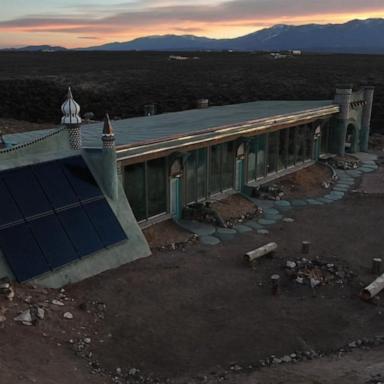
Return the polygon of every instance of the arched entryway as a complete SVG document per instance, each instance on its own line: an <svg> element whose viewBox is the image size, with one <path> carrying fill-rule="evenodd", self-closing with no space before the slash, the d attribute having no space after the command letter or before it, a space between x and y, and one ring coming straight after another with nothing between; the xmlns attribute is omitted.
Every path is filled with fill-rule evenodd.
<svg viewBox="0 0 384 384"><path fill-rule="evenodd" d="M349 124L346 131L345 142L345 152L348 153L352 153L356 152L357 142L358 138L356 126L353 123Z"/></svg>

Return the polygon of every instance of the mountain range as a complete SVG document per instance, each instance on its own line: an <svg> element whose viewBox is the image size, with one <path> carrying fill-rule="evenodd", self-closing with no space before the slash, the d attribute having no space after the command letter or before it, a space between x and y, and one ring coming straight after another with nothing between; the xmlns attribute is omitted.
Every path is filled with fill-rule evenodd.
<svg viewBox="0 0 384 384"><path fill-rule="evenodd" d="M366 20L353 20L343 24L310 24L297 26L280 24L240 37L229 39L215 39L190 35L165 35L142 37L126 42L115 42L102 45L79 49L79 50L96 51L218 51L226 50L241 51L272 51L299 50L315 52L346 53L384 53L384 19L368 19ZM29 51L56 51L66 49L61 47L41 46L37 47L29 46L16 50Z"/></svg>

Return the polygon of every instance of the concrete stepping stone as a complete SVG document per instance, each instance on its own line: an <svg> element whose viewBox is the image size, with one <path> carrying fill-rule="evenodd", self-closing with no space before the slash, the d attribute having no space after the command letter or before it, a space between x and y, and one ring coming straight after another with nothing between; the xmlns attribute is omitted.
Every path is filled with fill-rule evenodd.
<svg viewBox="0 0 384 384"><path fill-rule="evenodd" d="M324 204L316 199L307 199L308 204L313 205L322 205Z"/></svg>
<svg viewBox="0 0 384 384"><path fill-rule="evenodd" d="M268 219L259 219L258 222L259 224L264 225L272 225L276 223L276 220Z"/></svg>
<svg viewBox="0 0 384 384"><path fill-rule="evenodd" d="M235 229L225 228L218 228L215 234L214 235L223 241L228 240L232 240L237 233Z"/></svg>
<svg viewBox="0 0 384 384"><path fill-rule="evenodd" d="M283 219L283 222L287 223L291 223L295 222L295 219L287 217Z"/></svg>
<svg viewBox="0 0 384 384"><path fill-rule="evenodd" d="M252 227L251 229L249 226L241 224L238 224L233 227L237 232L241 234L242 233L246 233L252 231Z"/></svg>
<svg viewBox="0 0 384 384"><path fill-rule="evenodd" d="M354 178L359 177L362 175L362 172L358 170L351 170L346 172L348 172L348 176L349 175Z"/></svg>
<svg viewBox="0 0 384 384"><path fill-rule="evenodd" d="M365 167L362 167L358 169L365 173L368 173L373 172L377 169Z"/></svg>
<svg viewBox="0 0 384 384"><path fill-rule="evenodd" d="M220 239L214 236L202 236L199 238L201 243L205 245L209 245L211 246L216 245L220 243L221 243Z"/></svg>
<svg viewBox="0 0 384 384"><path fill-rule="evenodd" d="M329 200L336 201L342 199L342 196L331 195L327 195L323 197Z"/></svg>
<svg viewBox="0 0 384 384"><path fill-rule="evenodd" d="M281 208L286 208L291 207L291 203L287 200L279 200L274 203L275 206Z"/></svg>
<svg viewBox="0 0 384 384"><path fill-rule="evenodd" d="M265 229L261 229L257 230L257 233L261 235L267 235L271 232L269 230Z"/></svg>
<svg viewBox="0 0 384 384"><path fill-rule="evenodd" d="M377 166L376 162L373 160L364 160L366 161L361 161L361 164L364 166Z"/></svg>
<svg viewBox="0 0 384 384"><path fill-rule="evenodd" d="M200 236L208 236L214 234L216 231L216 227L212 225L205 223L200 222L193 220L182 220L178 221L179 225L183 227L185 229Z"/></svg>
<svg viewBox="0 0 384 384"><path fill-rule="evenodd" d="M273 207L275 201L271 200L253 199L254 203L256 204L258 208L262 208L264 210L268 209Z"/></svg>
<svg viewBox="0 0 384 384"><path fill-rule="evenodd" d="M339 196L343 197L345 194L345 193L341 191L336 191L334 190L330 192L329 195L332 196Z"/></svg>
<svg viewBox="0 0 384 384"><path fill-rule="evenodd" d="M279 214L272 215L266 214L268 215L264 215L264 218L268 220L272 220L277 221L281 220L283 217L283 215Z"/></svg>
<svg viewBox="0 0 384 384"><path fill-rule="evenodd" d="M292 206L299 207L305 206L307 205L307 201L306 200L298 199L296 200L292 200L291 202Z"/></svg>
<svg viewBox="0 0 384 384"><path fill-rule="evenodd" d="M317 198L317 200L320 202L327 203L331 203L334 201L330 199L328 199L328 198L324 196L324 197Z"/></svg>
<svg viewBox="0 0 384 384"><path fill-rule="evenodd" d="M342 192L348 192L349 188L350 187L339 186L335 186L333 190L335 191Z"/></svg>
<svg viewBox="0 0 384 384"><path fill-rule="evenodd" d="M272 208L271 208L267 209L264 212L265 215L277 215L281 213L276 209Z"/></svg>
<svg viewBox="0 0 384 384"><path fill-rule="evenodd" d="M257 230L259 229L263 229L264 227L256 221L252 220L251 221L247 221L247 226L252 228L253 229Z"/></svg>

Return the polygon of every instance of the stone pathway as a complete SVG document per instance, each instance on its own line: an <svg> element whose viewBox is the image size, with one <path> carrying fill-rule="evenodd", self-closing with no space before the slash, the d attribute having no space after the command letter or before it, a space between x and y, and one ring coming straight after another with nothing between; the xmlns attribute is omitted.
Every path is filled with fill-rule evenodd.
<svg viewBox="0 0 384 384"><path fill-rule="evenodd" d="M187 230L198 235L202 243L206 245L218 245L221 241L232 240L238 234L254 231L259 235L264 236L269 234L267 227L281 221L288 224L295 221L289 217L284 217L290 210L302 207L330 204L342 199L349 190L354 186L356 179L362 176L363 174L372 172L378 169L376 162L378 156L368 153L353 154L362 162L359 168L351 170L336 170L337 181L325 196L319 197L276 201L268 200L263 200L252 198L256 205L263 210L262 216L251 220L242 224L235 225L233 229L225 228L218 228L212 225L195 221L186 220L182 220L178 223Z"/></svg>

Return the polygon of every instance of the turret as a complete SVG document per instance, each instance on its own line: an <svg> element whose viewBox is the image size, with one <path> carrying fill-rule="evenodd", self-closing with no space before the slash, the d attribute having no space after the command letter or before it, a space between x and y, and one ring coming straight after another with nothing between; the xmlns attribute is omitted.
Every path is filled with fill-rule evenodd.
<svg viewBox="0 0 384 384"><path fill-rule="evenodd" d="M61 123L67 127L68 133L69 141L71 149L75 150L79 150L81 147L81 123L82 121L79 115L80 111L80 107L73 98L72 92L69 86L66 101L62 104L61 108L63 115Z"/></svg>
<svg viewBox="0 0 384 384"><path fill-rule="evenodd" d="M113 132L113 128L108 114L106 114L104 121L103 133L101 138L102 140L102 148L103 180L104 191L111 199L116 200L118 197L118 179L117 160L115 146L115 137Z"/></svg>

